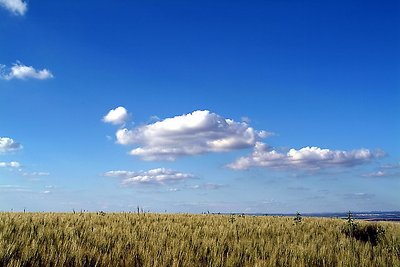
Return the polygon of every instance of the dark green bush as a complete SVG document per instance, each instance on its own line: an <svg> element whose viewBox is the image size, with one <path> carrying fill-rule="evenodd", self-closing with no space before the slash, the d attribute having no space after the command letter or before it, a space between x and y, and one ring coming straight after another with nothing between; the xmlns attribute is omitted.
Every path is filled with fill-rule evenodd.
<svg viewBox="0 0 400 267"><path fill-rule="evenodd" d="M295 218L294 217L294 222L297 224L302 222L302 217L300 213L301 212L297 212Z"/></svg>
<svg viewBox="0 0 400 267"><path fill-rule="evenodd" d="M358 223L350 222L352 223L347 223L345 227L343 229L343 233L347 236L363 242L369 242L374 246L378 244L380 240L384 237L385 232L382 226L381 226L376 223L372 223L356 224Z"/></svg>

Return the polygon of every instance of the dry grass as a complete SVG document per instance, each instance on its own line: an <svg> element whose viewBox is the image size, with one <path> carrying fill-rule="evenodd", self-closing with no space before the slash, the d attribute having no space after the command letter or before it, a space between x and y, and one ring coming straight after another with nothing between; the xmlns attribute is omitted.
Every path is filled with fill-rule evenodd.
<svg viewBox="0 0 400 267"><path fill-rule="evenodd" d="M392 223L379 223L385 233L375 246L370 242L356 239L343 233L346 222L338 219L305 218L299 223L294 223L293 218L283 217L246 217L218 215L187 215L131 214L121 213L100 215L93 213L72 214L68 213L0 213L0 266L157 266L287 266L400 266L400 224Z"/></svg>

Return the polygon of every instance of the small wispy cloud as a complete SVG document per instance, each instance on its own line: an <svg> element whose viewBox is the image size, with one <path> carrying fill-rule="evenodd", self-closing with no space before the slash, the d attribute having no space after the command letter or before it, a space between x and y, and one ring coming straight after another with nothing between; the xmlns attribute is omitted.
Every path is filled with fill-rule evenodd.
<svg viewBox="0 0 400 267"><path fill-rule="evenodd" d="M362 175L362 177L369 178L400 178L400 171L392 171L381 170L377 171L368 173Z"/></svg>
<svg viewBox="0 0 400 267"><path fill-rule="evenodd" d="M166 191L173 192L177 192L182 190L178 188L177 188L170 188Z"/></svg>
<svg viewBox="0 0 400 267"><path fill-rule="evenodd" d="M365 177L387 177L388 175L388 173L383 171L375 171L377 172L373 172L362 175Z"/></svg>
<svg viewBox="0 0 400 267"><path fill-rule="evenodd" d="M146 171L135 172L129 171L117 170L119 171L109 171L103 174L105 175L103 176L121 178L121 184L127 186L139 184L145 184L162 185L177 182L183 181L189 179L194 178L194 175L188 173L184 173L168 169L162 168L156 168L158 169L153 169Z"/></svg>
<svg viewBox="0 0 400 267"><path fill-rule="evenodd" d="M8 69L5 65L0 65L0 78L4 80L21 79L21 80L28 79L36 79L41 80L50 79L54 77L50 70L46 69L38 70L31 66L27 66L19 62L18 62L12 65L12 67Z"/></svg>
<svg viewBox="0 0 400 267"><path fill-rule="evenodd" d="M12 13L13 14L17 15L21 15L21 16L25 14L27 10L27 3L21 0L0 0L0 6L6 9Z"/></svg>
<svg viewBox="0 0 400 267"><path fill-rule="evenodd" d="M0 192L32 192L32 190L22 186L18 185L0 185Z"/></svg>
<svg viewBox="0 0 400 267"><path fill-rule="evenodd" d="M39 194L48 194L52 193L49 189L41 190L34 190L30 188L23 186L17 185L13 185L7 184L5 185L0 185L0 192L7 193L20 193Z"/></svg>
<svg viewBox="0 0 400 267"><path fill-rule="evenodd" d="M221 188L225 186L221 184L209 183L205 183L203 184L199 184L191 186L188 188L195 189L212 190L216 190Z"/></svg>
<svg viewBox="0 0 400 267"><path fill-rule="evenodd" d="M17 151L22 149L23 148L21 144L15 141L11 138L5 137L0 137L0 154L3 153L5 153Z"/></svg>
<svg viewBox="0 0 400 267"><path fill-rule="evenodd" d="M346 199L363 200L368 200L374 198L375 196L374 194L361 192L356 192L358 193L350 193L344 194L344 198Z"/></svg>
<svg viewBox="0 0 400 267"><path fill-rule="evenodd" d="M260 142L257 142L251 155L243 157L228 165L229 168L237 170L243 170L255 167L260 167L278 169L301 169L316 170L331 167L348 167L363 164L377 158L383 157L384 153L380 151L374 152L367 149L360 149L348 151L324 149L317 147L305 147L298 150L292 148L286 153L279 152L265 144Z"/></svg>
<svg viewBox="0 0 400 267"><path fill-rule="evenodd" d="M385 163L387 164L383 164L378 168L375 171L363 174L362 176L364 177L371 178L376 178L395 177L400 178L400 163Z"/></svg>
<svg viewBox="0 0 400 267"><path fill-rule="evenodd" d="M400 163L387 163L389 164L384 164L380 167L383 169L388 169L392 170L395 169L400 170Z"/></svg>
<svg viewBox="0 0 400 267"><path fill-rule="evenodd" d="M304 191L309 191L310 189L311 188L300 186L290 186L286 188L292 191L301 191L299 192Z"/></svg>
<svg viewBox="0 0 400 267"><path fill-rule="evenodd" d="M20 168L21 166L21 164L20 163L15 161L10 161L12 162L0 162L0 167L16 168Z"/></svg>
<svg viewBox="0 0 400 267"><path fill-rule="evenodd" d="M32 176L36 177L39 176L48 176L51 174L48 172L25 172L21 175L26 176Z"/></svg>
<svg viewBox="0 0 400 267"><path fill-rule="evenodd" d="M0 185L0 188L21 188L21 186L17 185Z"/></svg>

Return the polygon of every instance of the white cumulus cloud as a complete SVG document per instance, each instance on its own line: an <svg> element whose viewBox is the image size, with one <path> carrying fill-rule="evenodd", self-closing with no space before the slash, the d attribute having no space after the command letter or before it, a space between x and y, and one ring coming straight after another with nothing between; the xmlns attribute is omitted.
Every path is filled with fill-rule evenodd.
<svg viewBox="0 0 400 267"><path fill-rule="evenodd" d="M21 0L0 0L0 6L1 6L14 14L18 15L22 15L21 16L25 14L27 10L27 3Z"/></svg>
<svg viewBox="0 0 400 267"><path fill-rule="evenodd" d="M126 186L138 184L154 184L159 185L172 183L194 178L193 174L178 172L173 170L162 168L157 168L146 171L135 172L119 170L120 171L109 171L103 174L104 176L111 177L116 177L121 179L121 183Z"/></svg>
<svg viewBox="0 0 400 267"><path fill-rule="evenodd" d="M129 116L128 111L123 107L121 106L114 109L112 109L103 117L103 121L107 123L110 123L115 125L124 124L129 118Z"/></svg>
<svg viewBox="0 0 400 267"><path fill-rule="evenodd" d="M365 163L373 159L384 156L382 152L373 152L367 149L360 149L348 151L324 149L317 147L305 147L298 150L294 149L290 149L287 153L282 153L275 150L263 143L259 142L255 146L252 154L246 157L242 157L227 166L231 168L238 170L248 169L252 167L279 168L319 169L329 167L346 167L353 166Z"/></svg>
<svg viewBox="0 0 400 267"><path fill-rule="evenodd" d="M1 66L1 70L0 77L5 80L20 79L37 79L42 80L49 79L54 77L52 73L47 69L37 70L33 67L31 66L27 66L19 62L16 62L8 71L7 68L3 65Z"/></svg>
<svg viewBox="0 0 400 267"><path fill-rule="evenodd" d="M0 153L5 153L10 152L17 151L22 149L22 145L11 138L5 137L0 137Z"/></svg>
<svg viewBox="0 0 400 267"><path fill-rule="evenodd" d="M22 167L20 166L22 165L18 162L14 161L10 162L0 162L0 167L18 168Z"/></svg>
<svg viewBox="0 0 400 267"><path fill-rule="evenodd" d="M212 152L220 152L251 147L259 140L268 136L270 134L265 131L256 131L245 122L237 122L231 119L226 119L219 115L206 110L199 110L191 113L173 117L135 128L130 130L126 128L120 129L116 132L117 143L125 145L136 145L137 147L130 151L131 155L138 156L145 160L175 160L178 156L194 155Z"/></svg>

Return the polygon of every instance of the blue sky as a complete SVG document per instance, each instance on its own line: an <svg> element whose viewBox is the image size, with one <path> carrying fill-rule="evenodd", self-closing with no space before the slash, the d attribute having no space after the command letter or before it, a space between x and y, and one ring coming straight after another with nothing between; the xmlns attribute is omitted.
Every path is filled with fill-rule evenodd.
<svg viewBox="0 0 400 267"><path fill-rule="evenodd" d="M306 212L400 210L400 122L400 3L396 1L193 1L72 1L0 0L0 210L63 211L79 210L134 211L138 205L152 212Z"/></svg>

